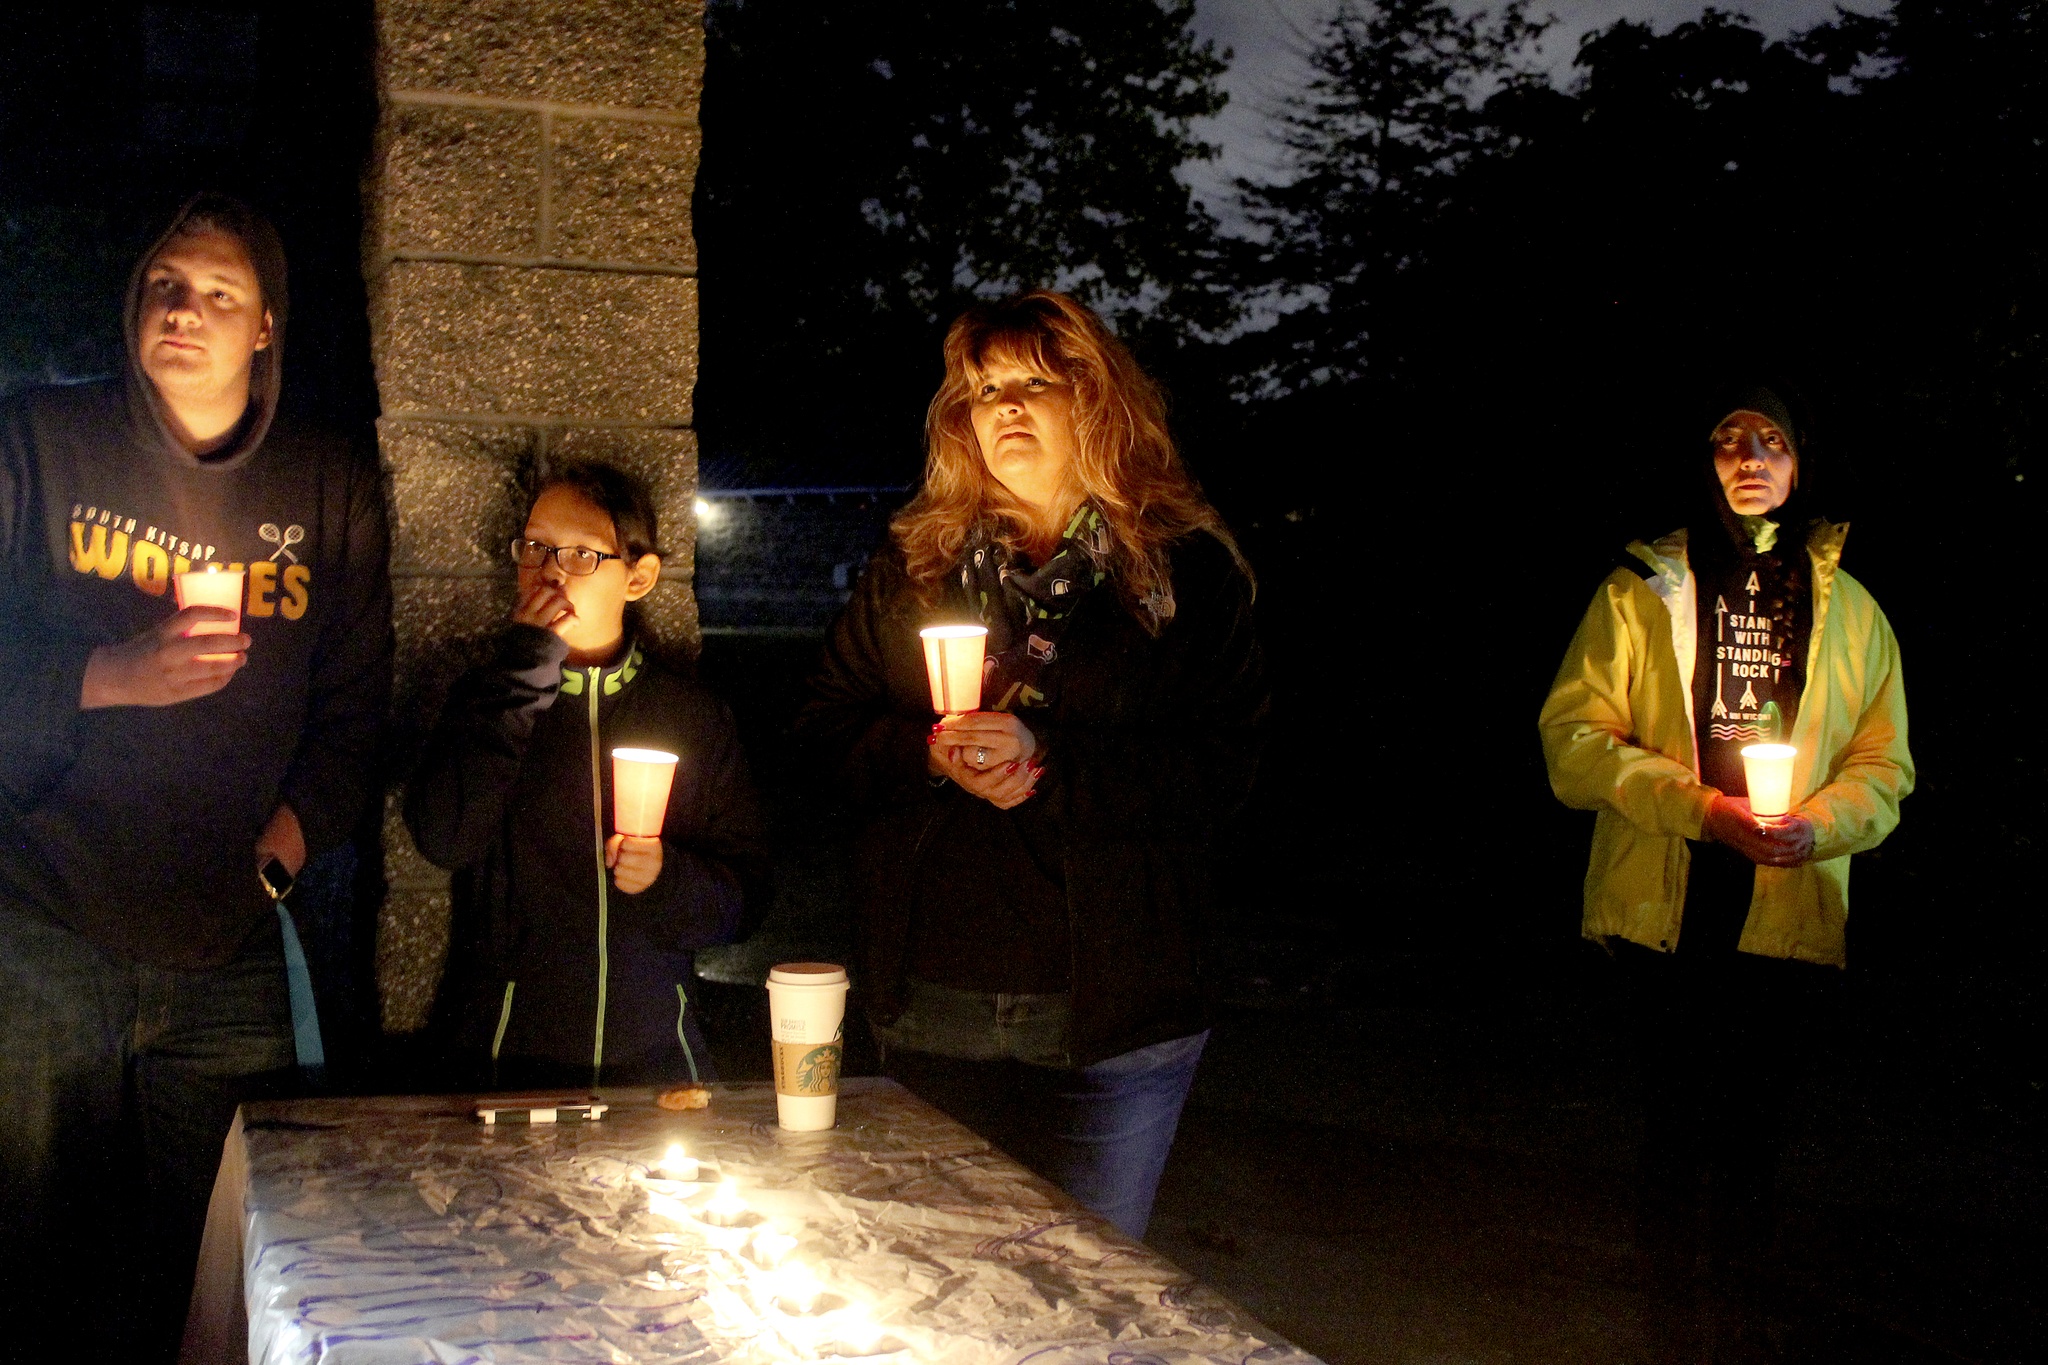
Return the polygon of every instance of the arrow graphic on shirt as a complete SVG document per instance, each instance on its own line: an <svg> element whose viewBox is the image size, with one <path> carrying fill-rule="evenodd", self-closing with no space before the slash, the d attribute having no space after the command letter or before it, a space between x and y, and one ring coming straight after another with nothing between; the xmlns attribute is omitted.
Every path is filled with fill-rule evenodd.
<svg viewBox="0 0 2048 1365"><path fill-rule="evenodd" d="M1723 621L1728 609L1725 602L1725 597L1718 595L1715 609L1716 621L1716 635L1717 643L1723 642Z"/></svg>
<svg viewBox="0 0 2048 1365"><path fill-rule="evenodd" d="M1753 685L1746 685L1744 694L1738 704L1747 710L1754 710L1758 704L1753 691Z"/></svg>

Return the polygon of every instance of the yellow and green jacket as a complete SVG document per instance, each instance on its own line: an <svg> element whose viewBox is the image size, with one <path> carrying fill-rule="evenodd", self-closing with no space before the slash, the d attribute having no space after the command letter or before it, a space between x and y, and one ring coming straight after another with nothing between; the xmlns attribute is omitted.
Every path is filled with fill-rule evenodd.
<svg viewBox="0 0 2048 1365"><path fill-rule="evenodd" d="M1552 790L1568 806L1597 812L1585 887L1582 934L1597 941L1616 936L1667 952L1677 947L1690 858L1686 840L1697 839L1714 794L1698 777L1691 681L1695 654L1695 590L1683 531L1628 548L1648 573L1620 567L1599 587L1568 649L1538 721ZM1814 858L1797 868L1757 868L1751 908L1738 946L1745 953L1843 966L1851 854L1876 847L1898 823L1900 801L1915 785L1898 645L1886 617L1868 591L1838 565L1847 524L1818 523L1808 541L1814 599L1805 685L1790 741L1799 750L1794 773L1795 809L1814 823Z"/></svg>

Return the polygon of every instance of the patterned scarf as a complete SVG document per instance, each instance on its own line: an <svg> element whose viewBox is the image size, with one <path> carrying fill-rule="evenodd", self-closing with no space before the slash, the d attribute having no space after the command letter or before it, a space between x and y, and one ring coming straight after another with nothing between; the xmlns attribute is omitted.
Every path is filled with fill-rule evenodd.
<svg viewBox="0 0 2048 1365"><path fill-rule="evenodd" d="M1014 711L1049 706L1053 681L1049 671L1059 658L1059 644L1079 600L1106 580L1110 546L1109 530L1094 505L1084 501L1067 524L1060 544L1043 566L1031 568L1028 559L977 533L960 568L960 583L980 620L989 630L983 686L983 710Z"/></svg>

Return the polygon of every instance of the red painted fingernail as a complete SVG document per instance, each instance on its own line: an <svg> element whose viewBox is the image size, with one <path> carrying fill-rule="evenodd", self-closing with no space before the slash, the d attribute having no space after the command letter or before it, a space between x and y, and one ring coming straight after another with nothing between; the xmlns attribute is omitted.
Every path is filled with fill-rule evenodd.
<svg viewBox="0 0 2048 1365"><path fill-rule="evenodd" d="M1019 766L1018 762L1013 761L1006 765L1004 772L1007 774L1014 774L1017 770Z"/></svg>
<svg viewBox="0 0 2048 1365"><path fill-rule="evenodd" d="M927 736L927 745L935 745L938 737L936 733Z"/></svg>

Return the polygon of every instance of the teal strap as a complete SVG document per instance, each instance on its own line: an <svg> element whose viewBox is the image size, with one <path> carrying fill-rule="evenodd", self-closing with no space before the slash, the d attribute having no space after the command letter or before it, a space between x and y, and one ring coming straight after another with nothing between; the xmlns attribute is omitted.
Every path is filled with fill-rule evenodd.
<svg viewBox="0 0 2048 1365"><path fill-rule="evenodd" d="M293 920L285 904L280 900L276 906L281 923L297 1063L302 1069L325 1066L324 1049L308 964Z"/></svg>
<svg viewBox="0 0 2048 1365"><path fill-rule="evenodd" d="M699 1083L699 1074L693 1051L685 1032L684 1021L688 1006L687 996L683 985L679 983L676 987L679 1003L676 1032L689 1068L692 1084Z"/></svg>
<svg viewBox="0 0 2048 1365"><path fill-rule="evenodd" d="M494 1067L498 1060L511 1015L516 981L507 979L502 1001L500 1018L493 1037L490 1054Z"/></svg>

